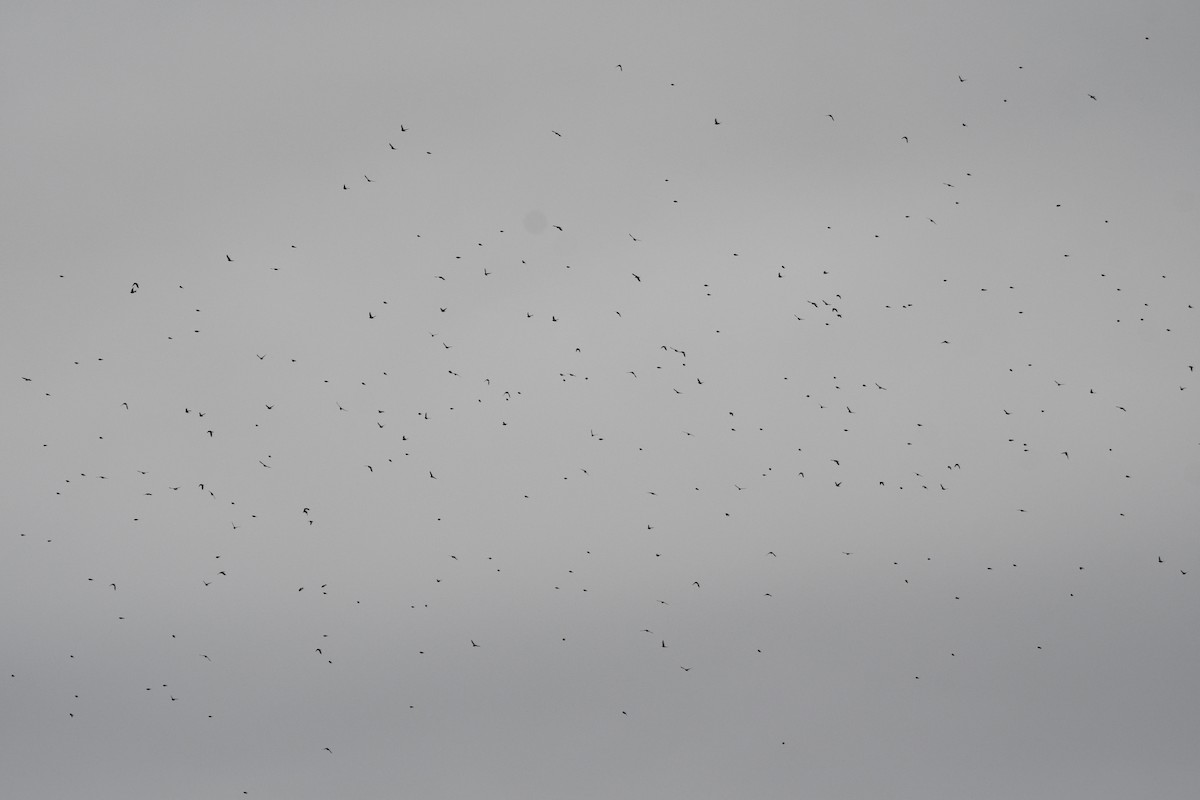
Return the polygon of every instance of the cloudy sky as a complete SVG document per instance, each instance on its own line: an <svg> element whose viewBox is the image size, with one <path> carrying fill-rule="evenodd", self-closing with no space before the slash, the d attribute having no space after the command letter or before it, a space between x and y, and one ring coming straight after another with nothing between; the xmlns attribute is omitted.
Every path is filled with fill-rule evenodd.
<svg viewBox="0 0 1200 800"><path fill-rule="evenodd" d="M7 797L566 798L1185 798L1196 794L1200 580L1200 349L1200 115L1194 2L1006 3L6 3L0 17L3 116L0 347L5 521L0 543L0 786Z"/></svg>

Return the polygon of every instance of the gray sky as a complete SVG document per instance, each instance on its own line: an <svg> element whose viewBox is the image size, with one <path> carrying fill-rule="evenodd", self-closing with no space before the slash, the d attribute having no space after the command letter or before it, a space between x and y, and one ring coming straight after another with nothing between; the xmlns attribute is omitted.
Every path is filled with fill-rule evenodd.
<svg viewBox="0 0 1200 800"><path fill-rule="evenodd" d="M1185 798L1196 792L1200 483L1198 210L1197 6L1190 3L365 3L11 4L0 13L4 290L0 295L6 532L0 538L0 791L10 797Z"/></svg>

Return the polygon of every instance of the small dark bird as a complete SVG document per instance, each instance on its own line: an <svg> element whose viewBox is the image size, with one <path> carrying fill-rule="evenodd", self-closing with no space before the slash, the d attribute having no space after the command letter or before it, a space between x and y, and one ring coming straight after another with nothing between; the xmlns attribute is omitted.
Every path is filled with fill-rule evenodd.
<svg viewBox="0 0 1200 800"><path fill-rule="evenodd" d="M133 282L131 288L130 293L132 294L137 292L139 287L139 285L137 282Z"/></svg>
<svg viewBox="0 0 1200 800"><path fill-rule="evenodd" d="M436 476L430 470L429 474L432 479L436 479Z"/></svg>
<svg viewBox="0 0 1200 800"><path fill-rule="evenodd" d="M635 279L639 282L641 282L642 279L637 274L631 273Z"/></svg>
<svg viewBox="0 0 1200 800"><path fill-rule="evenodd" d="M833 115L831 114L827 114L827 115L831 120L832 121L836 121Z"/></svg>
<svg viewBox="0 0 1200 800"><path fill-rule="evenodd" d="M719 125L721 124L717 118L714 118L714 125Z"/></svg>
<svg viewBox="0 0 1200 800"><path fill-rule="evenodd" d="M389 143L389 148L393 150L396 150L395 146L391 143Z"/></svg>
<svg viewBox="0 0 1200 800"><path fill-rule="evenodd" d="M401 132L406 132L407 130L407 128L402 124L400 127Z"/></svg>
<svg viewBox="0 0 1200 800"><path fill-rule="evenodd" d="M561 137L562 135L562 134L556 131L552 130L551 132L555 135Z"/></svg>
<svg viewBox="0 0 1200 800"><path fill-rule="evenodd" d="M226 256L227 262L232 262L233 260L227 253Z"/></svg>
<svg viewBox="0 0 1200 800"><path fill-rule="evenodd" d="M473 640L470 640L472 647L479 647L478 643L477 645Z"/></svg>
<svg viewBox="0 0 1200 800"><path fill-rule="evenodd" d="M1088 97L1093 100L1097 100L1096 96L1094 95L1089 94Z"/></svg>

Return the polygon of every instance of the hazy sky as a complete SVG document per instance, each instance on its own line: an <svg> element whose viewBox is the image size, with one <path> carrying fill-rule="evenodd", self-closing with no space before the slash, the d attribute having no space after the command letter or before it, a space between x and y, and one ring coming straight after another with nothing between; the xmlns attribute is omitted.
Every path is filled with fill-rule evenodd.
<svg viewBox="0 0 1200 800"><path fill-rule="evenodd" d="M1195 2L999 3L6 3L0 14L2 125L0 349L5 525L0 540L0 789L5 797L176 798L1194 798L1200 781L1200 618L1200 270L1200 115Z"/></svg>

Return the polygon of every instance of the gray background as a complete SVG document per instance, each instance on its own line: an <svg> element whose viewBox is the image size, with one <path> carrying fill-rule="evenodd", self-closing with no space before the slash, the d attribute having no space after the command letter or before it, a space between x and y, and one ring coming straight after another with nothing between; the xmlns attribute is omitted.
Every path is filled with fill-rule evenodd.
<svg viewBox="0 0 1200 800"><path fill-rule="evenodd" d="M1197 792L1200 421L1197 149L1195 3L65 3L10 3L0 13L0 84L3 94L2 362L4 526L0 548L0 788L7 797L458 797L1189 798Z"/></svg>

